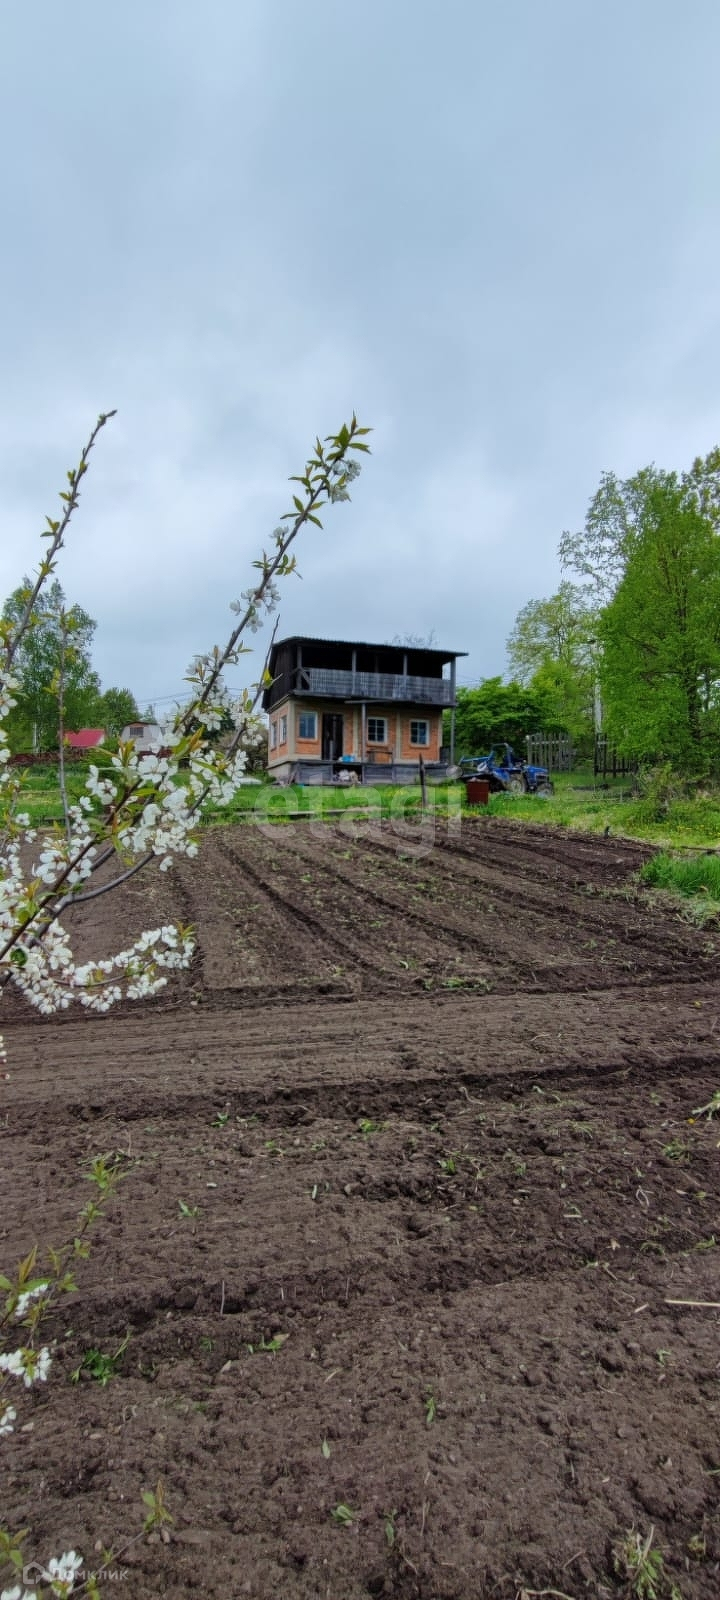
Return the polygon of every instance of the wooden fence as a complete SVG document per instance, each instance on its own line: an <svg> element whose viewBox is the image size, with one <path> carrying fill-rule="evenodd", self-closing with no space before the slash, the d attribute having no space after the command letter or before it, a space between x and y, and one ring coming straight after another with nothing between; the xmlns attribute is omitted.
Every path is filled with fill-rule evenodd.
<svg viewBox="0 0 720 1600"><path fill-rule="evenodd" d="M526 737L526 759L529 764L543 766L552 772L568 772L572 769L574 757L571 739L568 735L540 732Z"/></svg>
<svg viewBox="0 0 720 1600"><path fill-rule="evenodd" d="M588 749L580 755L574 748L570 736L563 734L540 732L525 737L526 759L529 764L545 766L550 772L570 772L578 758L583 764L589 753ZM638 764L635 758L620 755L606 735L596 734L594 739L593 758L594 775L605 778L630 775L637 772Z"/></svg>

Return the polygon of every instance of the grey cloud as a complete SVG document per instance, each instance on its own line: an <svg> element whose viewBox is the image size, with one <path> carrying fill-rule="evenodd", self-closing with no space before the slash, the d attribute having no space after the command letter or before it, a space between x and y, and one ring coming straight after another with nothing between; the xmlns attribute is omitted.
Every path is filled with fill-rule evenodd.
<svg viewBox="0 0 720 1600"><path fill-rule="evenodd" d="M383 637L435 628L446 645L469 649L468 677L502 670L506 636L522 603L557 586L556 542L563 527L577 525L604 466L628 472L650 458L681 464L720 438L717 386L718 114L715 82L720 16L712 0L697 0L689 21L671 0L579 6L572 0L517 0L504 8L472 0L370 0L362 9L286 0L128 2L113 12L79 0L68 10L42 0L7 17L0 77L5 163L3 190L0 453L4 490L0 591L7 592L32 561L32 538L99 408L117 404L121 414L99 449L62 572L67 591L98 617L97 664L104 680L128 682L142 695L179 687L190 654L219 637L261 539L285 508L287 484L317 432L334 428L353 407L376 428L373 456L353 496L300 551L303 580L286 586L281 613L287 629Z"/></svg>

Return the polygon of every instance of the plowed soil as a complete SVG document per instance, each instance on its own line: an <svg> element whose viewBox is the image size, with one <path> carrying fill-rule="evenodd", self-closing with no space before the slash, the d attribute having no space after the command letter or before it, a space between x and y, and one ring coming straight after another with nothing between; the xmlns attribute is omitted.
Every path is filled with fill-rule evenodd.
<svg viewBox="0 0 720 1600"><path fill-rule="evenodd" d="M98 1565L97 1542L120 1549L142 1527L141 1493L163 1478L173 1526L127 1548L102 1592L142 1600L161 1595L340 1600L512 1600L526 1592L598 1599L633 1593L617 1549L634 1532L662 1554L657 1599L716 1600L720 1592L720 1210L718 1203L720 1119L696 1114L720 1086L716 937L649 899L636 883L644 847L480 818L434 836L355 824L222 829L207 835L199 860L87 907L81 942L99 955L171 915L197 925L199 948L193 967L155 1002L97 1019L76 1012L46 1022L10 995L2 1001L10 1077L3 1087L1 1266L68 1233L88 1191L81 1173L95 1152L123 1151L128 1172L79 1272L79 1289L52 1326L57 1352L49 1384L17 1397L19 1431L0 1448L0 1521L31 1528L27 1554L40 1560L73 1546ZM130 1338L106 1387L78 1368L91 1347L111 1355Z"/></svg>

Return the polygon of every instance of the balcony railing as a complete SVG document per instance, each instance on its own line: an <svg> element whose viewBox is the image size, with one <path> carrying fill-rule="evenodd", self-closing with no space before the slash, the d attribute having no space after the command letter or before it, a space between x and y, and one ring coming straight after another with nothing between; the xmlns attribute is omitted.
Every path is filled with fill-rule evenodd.
<svg viewBox="0 0 720 1600"><path fill-rule="evenodd" d="M414 702L420 704L448 706L453 704L452 684L447 679L416 676L347 671L343 670L303 667L296 671L294 688L296 692L347 699Z"/></svg>

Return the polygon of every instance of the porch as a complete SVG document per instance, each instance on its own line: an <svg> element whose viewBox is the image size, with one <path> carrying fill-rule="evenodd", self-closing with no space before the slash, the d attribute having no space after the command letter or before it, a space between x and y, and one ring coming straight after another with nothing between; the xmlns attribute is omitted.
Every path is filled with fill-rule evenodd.
<svg viewBox="0 0 720 1600"><path fill-rule="evenodd" d="M419 781L420 770L418 762L386 761L388 762L342 760L338 761L297 760L288 764L287 775L274 774L282 784L349 786L354 781L364 786L393 785L409 785ZM426 778L431 784L445 781L448 771L448 762L426 762L424 767Z"/></svg>

